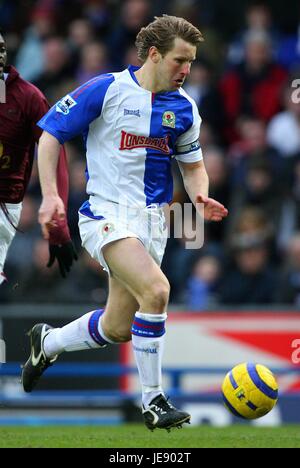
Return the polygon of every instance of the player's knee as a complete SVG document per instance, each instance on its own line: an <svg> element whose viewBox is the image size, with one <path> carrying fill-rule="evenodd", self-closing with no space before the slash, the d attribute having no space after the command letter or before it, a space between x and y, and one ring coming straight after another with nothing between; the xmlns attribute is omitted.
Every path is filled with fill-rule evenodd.
<svg viewBox="0 0 300 468"><path fill-rule="evenodd" d="M131 327L125 326L120 326L112 328L108 328L105 332L108 338L114 342L117 343L122 343L130 341L132 338L131 331Z"/></svg>
<svg viewBox="0 0 300 468"><path fill-rule="evenodd" d="M153 282L145 292L143 299L147 304L145 307L154 312L160 312L164 311L167 306L169 299L170 290L170 286L168 281L166 278L159 281Z"/></svg>

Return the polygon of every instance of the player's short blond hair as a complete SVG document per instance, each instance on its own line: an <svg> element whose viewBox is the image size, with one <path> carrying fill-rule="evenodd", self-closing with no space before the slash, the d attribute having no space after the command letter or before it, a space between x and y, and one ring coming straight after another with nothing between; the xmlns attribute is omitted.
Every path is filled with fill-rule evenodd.
<svg viewBox="0 0 300 468"><path fill-rule="evenodd" d="M141 29L136 38L136 43L138 58L143 63L147 60L150 47L155 46L164 57L173 47L175 38L180 38L193 45L198 46L200 42L204 41L202 33L193 25L183 18L163 14L165 15L159 17L155 17L155 20L145 27Z"/></svg>

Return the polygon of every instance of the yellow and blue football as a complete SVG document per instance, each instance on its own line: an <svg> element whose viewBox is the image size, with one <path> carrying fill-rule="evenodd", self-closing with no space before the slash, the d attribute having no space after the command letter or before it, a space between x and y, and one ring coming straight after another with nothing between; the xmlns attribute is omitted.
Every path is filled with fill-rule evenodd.
<svg viewBox="0 0 300 468"><path fill-rule="evenodd" d="M236 366L225 376L222 386L222 392L224 403L227 409L236 416L245 419L257 419L269 413L275 405L278 399L278 386L275 378L272 372L266 367L260 364L247 363L243 363Z"/></svg>

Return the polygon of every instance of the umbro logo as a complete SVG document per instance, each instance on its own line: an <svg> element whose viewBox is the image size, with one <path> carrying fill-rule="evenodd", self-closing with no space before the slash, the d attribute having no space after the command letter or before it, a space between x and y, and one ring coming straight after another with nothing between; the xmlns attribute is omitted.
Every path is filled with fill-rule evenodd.
<svg viewBox="0 0 300 468"><path fill-rule="evenodd" d="M124 116L131 115L139 117L141 117L140 112L140 110L138 109L136 110L124 109Z"/></svg>

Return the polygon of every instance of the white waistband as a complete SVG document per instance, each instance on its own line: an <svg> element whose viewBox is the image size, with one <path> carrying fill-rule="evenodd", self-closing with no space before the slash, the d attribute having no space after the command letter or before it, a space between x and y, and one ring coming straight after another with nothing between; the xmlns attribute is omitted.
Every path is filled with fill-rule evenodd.
<svg viewBox="0 0 300 468"><path fill-rule="evenodd" d="M22 206L23 202L22 202L15 204L9 203L5 203L6 208L9 210L15 209L16 210L22 208Z"/></svg>

